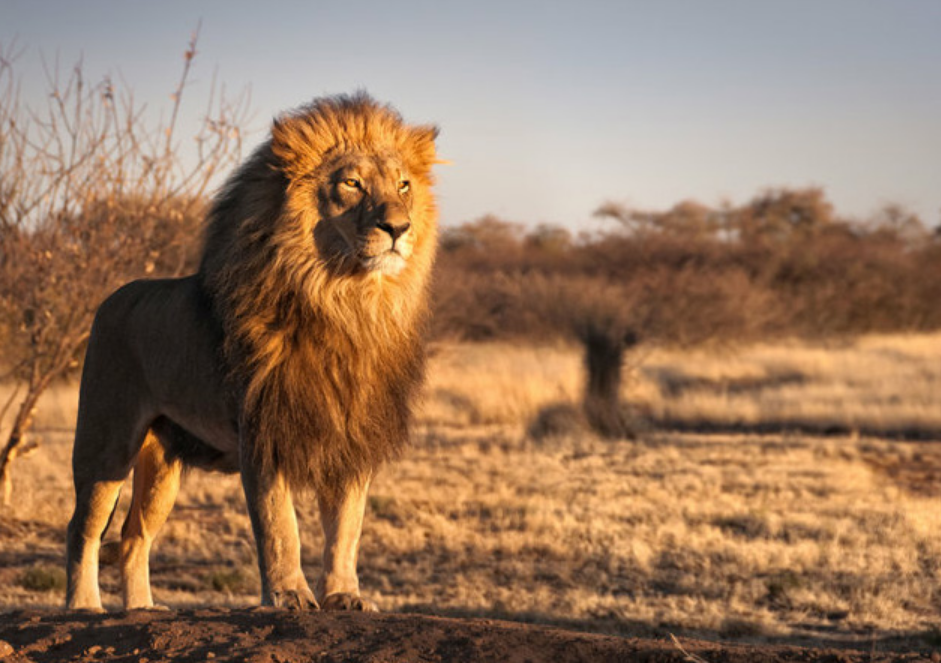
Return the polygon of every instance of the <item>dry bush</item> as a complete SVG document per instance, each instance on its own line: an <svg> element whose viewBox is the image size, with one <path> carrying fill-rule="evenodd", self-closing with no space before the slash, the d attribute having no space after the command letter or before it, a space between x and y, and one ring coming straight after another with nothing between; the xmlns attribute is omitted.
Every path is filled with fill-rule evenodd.
<svg viewBox="0 0 941 663"><path fill-rule="evenodd" d="M647 326L642 318L646 310L639 302L641 294L635 289L600 279L569 278L564 280L543 278L530 284L528 305L536 310L544 321L576 338L583 349L585 380L582 405L584 419L592 430L604 437L614 439L633 437L634 427L631 416L621 401L622 373L626 351L639 342L637 329ZM564 415L564 408L557 407L541 414L530 428L535 434L561 424L565 429L578 421Z"/></svg>
<svg viewBox="0 0 941 663"><path fill-rule="evenodd" d="M610 306L632 307L617 314L630 320L639 337L662 344L693 345L719 340L729 342L793 336L820 337L877 332L927 331L941 328L941 234L928 232L918 217L898 206L889 206L866 223L852 223L839 216L820 189L769 189L742 206L724 205L714 209L687 200L664 212L638 211L608 202L597 213L616 222L615 232L575 237L543 225L526 234L520 226L489 218L446 231L435 289L436 316L433 331L438 338L473 340L519 339L533 342L572 335L572 326L544 313L542 298L564 300L567 291L581 291L574 301L595 297L597 289L616 287L630 296L616 296ZM539 288L548 281L555 289Z"/></svg>
<svg viewBox="0 0 941 663"><path fill-rule="evenodd" d="M6 414L11 415L5 429L6 440L0 452L0 479L4 504L10 499L9 463L36 445L26 439L40 395L54 382L76 366L99 302L119 285L138 277L177 275L192 264L193 239L204 207L204 194L215 173L238 158L243 102L210 101L203 127L195 137L196 154L184 154L174 127L195 52L195 34L184 57L184 66L167 123L150 125L129 90L118 89L109 78L89 85L79 64L64 78L57 71L49 72L47 104L39 108L28 107L18 96L19 83L10 52L0 54L0 325L5 350L2 361L3 378L20 384L0 410L0 424Z"/></svg>

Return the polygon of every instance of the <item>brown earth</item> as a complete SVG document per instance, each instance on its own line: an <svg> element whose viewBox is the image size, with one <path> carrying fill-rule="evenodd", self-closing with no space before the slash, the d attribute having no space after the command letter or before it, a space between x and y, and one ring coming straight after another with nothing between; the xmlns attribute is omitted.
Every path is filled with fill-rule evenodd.
<svg viewBox="0 0 941 663"><path fill-rule="evenodd" d="M622 638L488 619L454 619L405 614L297 613L265 608L236 610L208 609L97 614L23 610L0 614L0 659L5 663L36 663L74 661L159 663L244 661L249 663L354 662L399 662L500 661L510 663L541 662L567 663L576 661L723 662L830 661L836 663L899 661L941 661L938 653L839 649L818 649L788 646L755 646L690 640Z"/></svg>

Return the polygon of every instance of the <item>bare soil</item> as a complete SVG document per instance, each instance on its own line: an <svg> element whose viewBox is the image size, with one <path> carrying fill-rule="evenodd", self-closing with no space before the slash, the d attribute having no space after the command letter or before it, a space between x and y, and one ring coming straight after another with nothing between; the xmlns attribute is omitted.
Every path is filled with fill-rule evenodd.
<svg viewBox="0 0 941 663"><path fill-rule="evenodd" d="M625 638L561 630L548 627L484 619L456 619L404 614L300 613L264 608L248 609L207 609L96 614L22 610L0 614L0 659L6 663L35 663L73 661L162 663L242 661L250 663L353 662L407 662L496 661L511 663L540 662L611 661L748 663L786 661L830 661L836 663L899 661L941 661L941 655L927 651L881 652L874 646L867 650L806 648L790 646L756 646L689 640Z"/></svg>

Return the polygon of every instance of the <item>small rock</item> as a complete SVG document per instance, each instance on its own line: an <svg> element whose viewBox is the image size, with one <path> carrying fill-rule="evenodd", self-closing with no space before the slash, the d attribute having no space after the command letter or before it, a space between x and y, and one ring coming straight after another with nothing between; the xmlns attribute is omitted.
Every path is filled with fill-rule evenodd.
<svg viewBox="0 0 941 663"><path fill-rule="evenodd" d="M4 658L13 654L14 653L14 649L12 645L6 641L0 640L0 658Z"/></svg>
<svg viewBox="0 0 941 663"><path fill-rule="evenodd" d="M95 645L96 646L89 647L85 652L86 655L94 655L98 653L102 648L101 646Z"/></svg>
<svg viewBox="0 0 941 663"><path fill-rule="evenodd" d="M209 659L213 659L216 657L215 653L211 652L209 652L206 654L206 658Z"/></svg>

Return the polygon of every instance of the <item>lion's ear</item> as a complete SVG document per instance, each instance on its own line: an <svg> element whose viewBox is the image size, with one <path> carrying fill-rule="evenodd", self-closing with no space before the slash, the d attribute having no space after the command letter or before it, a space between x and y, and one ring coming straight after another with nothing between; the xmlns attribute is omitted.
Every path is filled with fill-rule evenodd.
<svg viewBox="0 0 941 663"><path fill-rule="evenodd" d="M422 175L427 175L432 167L436 162L436 153L435 140L439 133L438 127L433 125L424 125L411 128L407 145L409 166L412 172Z"/></svg>
<svg viewBox="0 0 941 663"><path fill-rule="evenodd" d="M291 161L294 152L291 146L297 142L296 137L296 132L293 128L294 120L289 116L282 116L274 119L271 131L272 139L272 151L281 161L286 163Z"/></svg>
<svg viewBox="0 0 941 663"><path fill-rule="evenodd" d="M284 115L277 118L273 121L271 133L272 137L271 146L272 151L286 173L290 175L303 172L309 161L316 158L317 141L314 140L314 132L308 123L291 115Z"/></svg>

